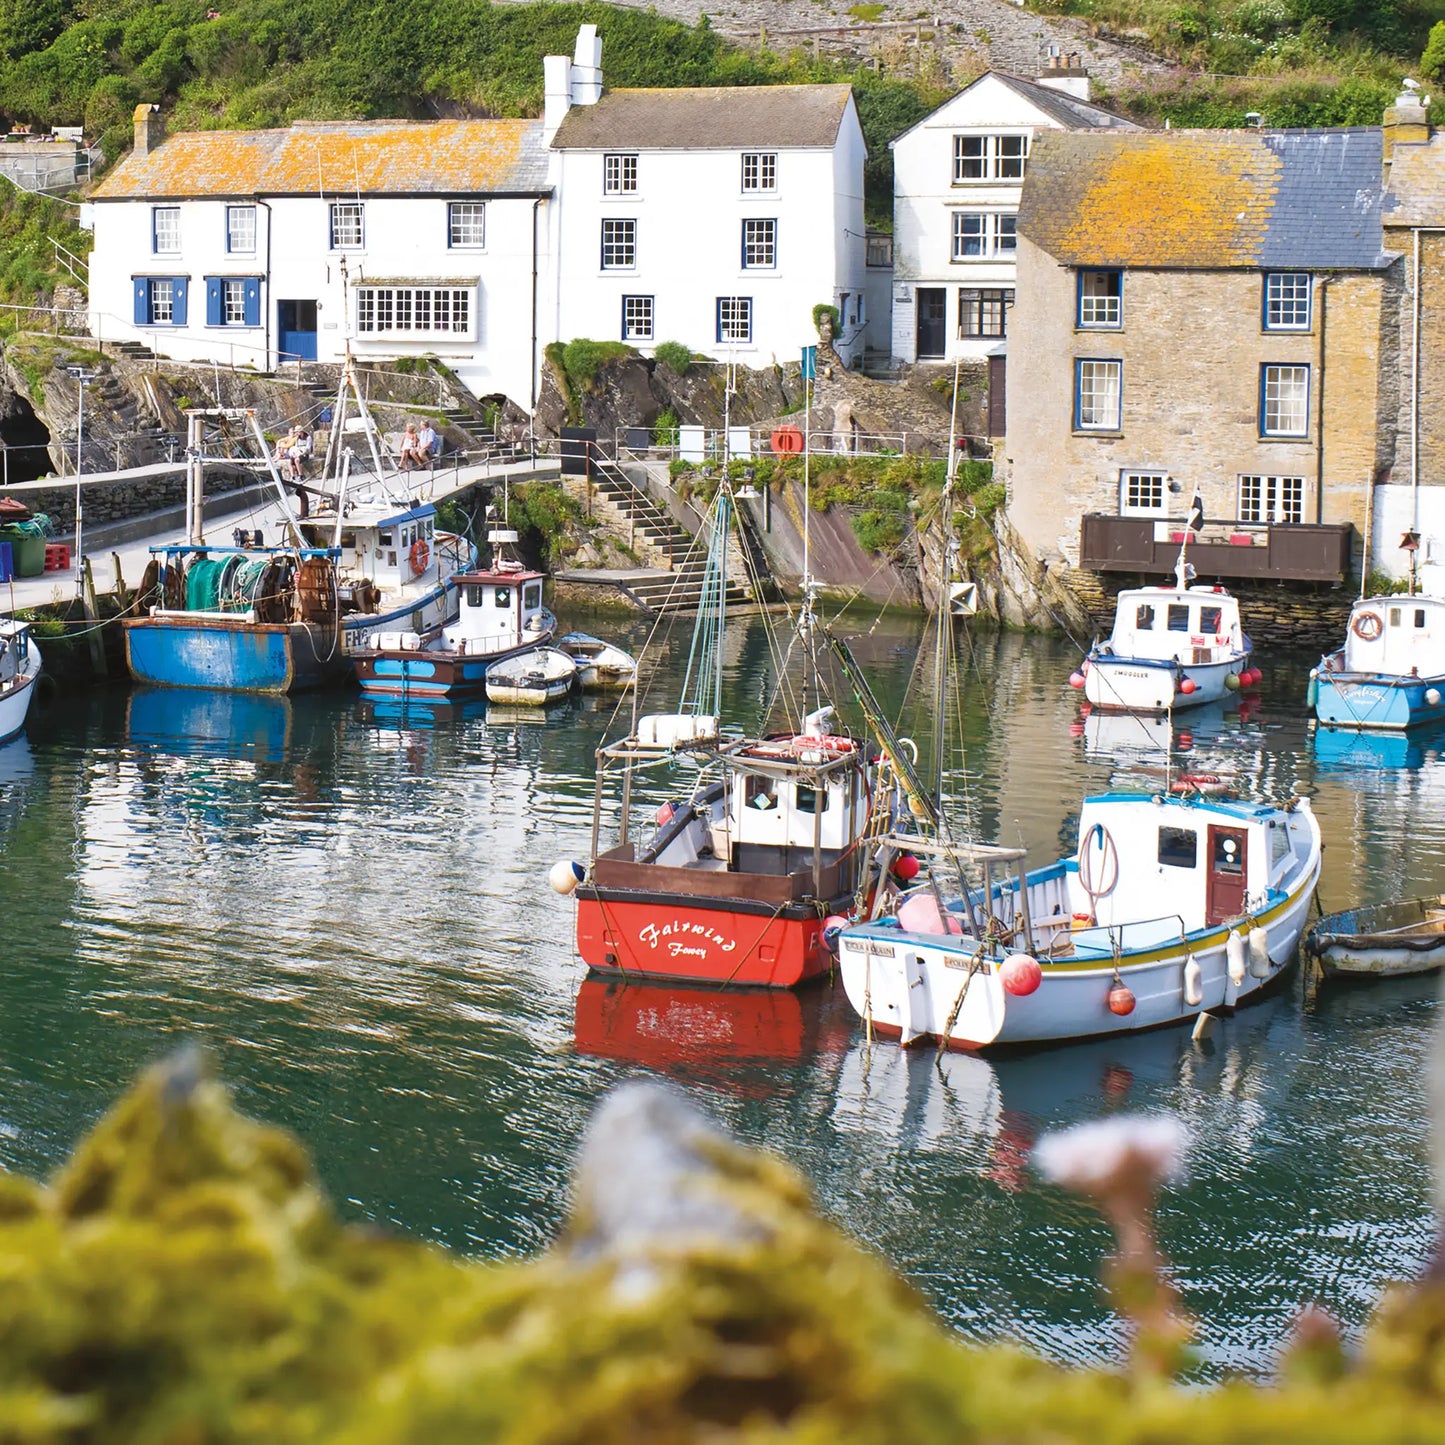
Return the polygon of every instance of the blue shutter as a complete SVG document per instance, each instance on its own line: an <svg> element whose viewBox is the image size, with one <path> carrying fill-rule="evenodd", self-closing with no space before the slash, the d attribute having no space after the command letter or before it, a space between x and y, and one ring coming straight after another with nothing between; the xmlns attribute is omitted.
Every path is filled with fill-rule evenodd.
<svg viewBox="0 0 1445 1445"><path fill-rule="evenodd" d="M244 300L244 324L249 327L260 326L260 305L259 294L260 280L255 278L247 278L244 282L243 296Z"/></svg>
<svg viewBox="0 0 1445 1445"><path fill-rule="evenodd" d="M150 325L150 290L149 281L144 278L134 278L134 310L133 319L135 325Z"/></svg>
<svg viewBox="0 0 1445 1445"><path fill-rule="evenodd" d="M173 278L173 324L177 326L185 326L187 322L187 312L188 278L179 278Z"/></svg>
<svg viewBox="0 0 1445 1445"><path fill-rule="evenodd" d="M217 277L206 277L205 281L206 297L206 325L211 326L222 326L225 321L222 298L222 279Z"/></svg>

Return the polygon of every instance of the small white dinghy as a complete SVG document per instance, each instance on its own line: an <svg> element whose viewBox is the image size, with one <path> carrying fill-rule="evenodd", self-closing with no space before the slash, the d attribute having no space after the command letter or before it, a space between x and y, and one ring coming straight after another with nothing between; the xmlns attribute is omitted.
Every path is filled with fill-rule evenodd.
<svg viewBox="0 0 1445 1445"><path fill-rule="evenodd" d="M573 658L554 647L542 647L496 662L489 667L485 680L486 696L490 702L518 706L541 706L564 697L571 690L579 669Z"/></svg>
<svg viewBox="0 0 1445 1445"><path fill-rule="evenodd" d="M555 647L569 655L576 662L578 684L583 690L626 689L635 683L636 663L634 657L615 645L581 632L572 632L556 640Z"/></svg>
<svg viewBox="0 0 1445 1445"><path fill-rule="evenodd" d="M1321 917L1305 939L1305 951L1318 962L1326 978L1376 978L1421 973L1445 967L1445 894L1427 898L1393 902L1358 908Z"/></svg>
<svg viewBox="0 0 1445 1445"><path fill-rule="evenodd" d="M41 652L31 637L28 623L11 618L2 618L0 622L0 745L21 734L35 689L34 685L41 669Z"/></svg>

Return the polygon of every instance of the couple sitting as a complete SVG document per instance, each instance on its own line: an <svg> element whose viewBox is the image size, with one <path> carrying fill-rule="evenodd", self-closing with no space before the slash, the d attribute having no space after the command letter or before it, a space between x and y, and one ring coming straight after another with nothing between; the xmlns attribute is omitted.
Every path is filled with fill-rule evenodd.
<svg viewBox="0 0 1445 1445"><path fill-rule="evenodd" d="M273 457L285 477L290 480L299 480L304 477L306 460L313 454L313 443L309 432L302 426L285 434L277 442Z"/></svg>
<svg viewBox="0 0 1445 1445"><path fill-rule="evenodd" d="M402 471L433 467L441 448L441 439L429 420L424 420L419 430L414 423L407 424L399 452L399 464Z"/></svg>

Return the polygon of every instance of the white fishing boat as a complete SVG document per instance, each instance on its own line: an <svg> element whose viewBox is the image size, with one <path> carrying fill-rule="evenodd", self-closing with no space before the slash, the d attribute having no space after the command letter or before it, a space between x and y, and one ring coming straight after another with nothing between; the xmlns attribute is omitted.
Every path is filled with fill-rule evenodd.
<svg viewBox="0 0 1445 1445"><path fill-rule="evenodd" d="M554 647L539 647L507 658L489 666L485 679L485 690L489 703L538 707L565 697L574 686L578 666L570 656Z"/></svg>
<svg viewBox="0 0 1445 1445"><path fill-rule="evenodd" d="M980 881L951 897L944 893L939 874L895 899L880 896L870 918L839 935L841 976L850 1001L871 1028L906 1044L922 1039L967 1049L1066 1041L1185 1022L1204 1012L1231 1008L1268 986L1293 960L1320 868L1321 834L1307 799L1296 798L1276 807L1208 795L1112 793L1084 800L1077 851L1045 868L1023 874L1024 850L893 838L889 846L977 868Z"/></svg>
<svg viewBox="0 0 1445 1445"><path fill-rule="evenodd" d="M1445 896L1438 896L1362 907L1325 916L1318 921L1305 940L1305 952L1317 961L1326 977L1363 979L1423 973L1445 966Z"/></svg>
<svg viewBox="0 0 1445 1445"><path fill-rule="evenodd" d="M31 635L28 623L14 618L0 618L0 746L18 737L23 730L42 665L40 650Z"/></svg>
<svg viewBox="0 0 1445 1445"><path fill-rule="evenodd" d="M555 646L573 658L578 666L578 685L584 690L623 690L634 685L636 674L636 661L634 657L615 645L582 632L573 632L557 639Z"/></svg>

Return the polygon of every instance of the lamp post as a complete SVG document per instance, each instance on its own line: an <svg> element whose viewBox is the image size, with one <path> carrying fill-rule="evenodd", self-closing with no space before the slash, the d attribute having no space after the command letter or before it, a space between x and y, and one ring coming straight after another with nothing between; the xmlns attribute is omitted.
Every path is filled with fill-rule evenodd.
<svg viewBox="0 0 1445 1445"><path fill-rule="evenodd" d="M77 381L77 430L75 516L75 560L77 595L82 591L83 568L82 561L83 521L82 486L83 462L83 406L86 383L96 378L96 373L87 371L82 367L69 367L68 372Z"/></svg>

